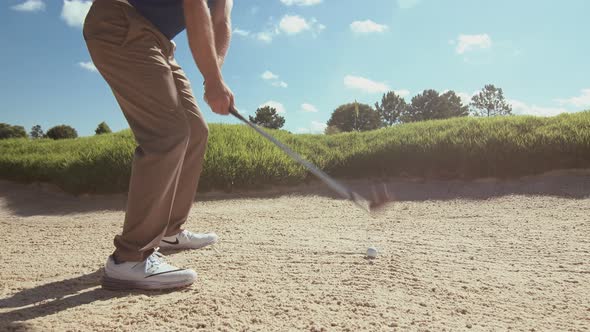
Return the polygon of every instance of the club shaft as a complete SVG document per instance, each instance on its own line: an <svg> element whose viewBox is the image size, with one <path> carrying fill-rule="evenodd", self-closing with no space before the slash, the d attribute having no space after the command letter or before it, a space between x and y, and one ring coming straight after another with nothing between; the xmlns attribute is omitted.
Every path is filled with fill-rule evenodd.
<svg viewBox="0 0 590 332"><path fill-rule="evenodd" d="M284 144L241 115L235 108L230 109L230 113L253 129L278 147L296 161L307 169L342 197L352 201L364 210L368 210L368 201L358 194L352 191L337 181L308 161Z"/></svg>

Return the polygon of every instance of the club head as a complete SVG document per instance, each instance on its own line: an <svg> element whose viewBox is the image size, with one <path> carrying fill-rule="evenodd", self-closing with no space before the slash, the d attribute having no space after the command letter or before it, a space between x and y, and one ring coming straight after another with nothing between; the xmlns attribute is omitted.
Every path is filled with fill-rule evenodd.
<svg viewBox="0 0 590 332"><path fill-rule="evenodd" d="M392 200L386 185L385 182L377 185L373 185L371 189L372 193L372 198L370 202L369 207L370 212L378 212L382 210L386 205L386 204Z"/></svg>
<svg viewBox="0 0 590 332"><path fill-rule="evenodd" d="M382 210L392 199L390 194L385 183L382 183L371 186L371 198L372 199L368 200L359 194L353 191L350 191L348 196L357 206L371 215Z"/></svg>
<svg viewBox="0 0 590 332"><path fill-rule="evenodd" d="M366 199L362 196L353 191L349 191L349 199L353 202L360 208L370 214L371 212L371 202Z"/></svg>

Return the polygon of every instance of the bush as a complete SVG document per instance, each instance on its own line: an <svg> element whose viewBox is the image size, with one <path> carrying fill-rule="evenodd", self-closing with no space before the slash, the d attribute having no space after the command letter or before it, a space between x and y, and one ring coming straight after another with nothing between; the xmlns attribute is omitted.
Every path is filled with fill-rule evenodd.
<svg viewBox="0 0 590 332"><path fill-rule="evenodd" d="M26 138L27 134L23 126L14 126L4 123L0 123L0 139L17 138Z"/></svg>
<svg viewBox="0 0 590 332"><path fill-rule="evenodd" d="M47 137L55 140L64 139L70 139L77 138L78 136L77 131L73 128L69 126L65 125L60 125L52 128L47 131L46 135Z"/></svg>
<svg viewBox="0 0 590 332"><path fill-rule="evenodd" d="M338 127L334 126L327 126L325 130L324 129L324 134L328 135L332 135L337 134L342 132Z"/></svg>
<svg viewBox="0 0 590 332"><path fill-rule="evenodd" d="M260 126L271 129L279 129L283 127L285 123L285 118L282 116L280 116L275 108L268 106L263 106L265 107L258 108L255 113L255 117L249 116L249 120L254 123Z"/></svg>
<svg viewBox="0 0 590 332"><path fill-rule="evenodd" d="M356 132L331 135L296 135L283 131L269 130L270 133L330 174L342 178L397 176L401 175L444 178L509 177L537 174L551 170L590 167L590 111L547 118L526 116L479 118L467 117L403 124L367 132ZM127 190L135 143L130 130L122 132L62 141L16 139L0 140L0 177L7 180L51 182L72 193L93 192L104 193L123 192ZM296 184L312 180L313 176L273 145L245 126L211 124L209 144L199 190L211 190L254 189L277 184Z"/></svg>
<svg viewBox="0 0 590 332"><path fill-rule="evenodd" d="M335 110L333 112L327 124L328 127L334 127L342 132L361 131L367 131L379 128L382 125L379 114L369 105L355 102L353 103L345 104L340 106Z"/></svg>
<svg viewBox="0 0 590 332"><path fill-rule="evenodd" d="M95 130L95 134L98 135L112 133L112 131L108 125L107 126L106 122L101 122L97 127Z"/></svg>

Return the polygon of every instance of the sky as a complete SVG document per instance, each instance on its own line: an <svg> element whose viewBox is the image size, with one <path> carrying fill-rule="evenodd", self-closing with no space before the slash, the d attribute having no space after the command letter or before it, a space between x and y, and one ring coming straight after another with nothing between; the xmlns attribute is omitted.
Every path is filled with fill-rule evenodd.
<svg viewBox="0 0 590 332"><path fill-rule="evenodd" d="M235 94L237 107L245 114L252 115L259 106L268 105L275 107L286 119L285 129L298 133L321 133L331 114L338 106L355 100L373 105L388 91L395 91L407 100L426 89L455 90L467 104L473 94L489 83L502 88L515 113L547 116L590 109L590 44L587 37L590 32L590 0L443 0L235 0L232 16L233 33L231 47L223 69L224 78ZM81 34L83 20L92 2L80 0L3 0L0 5L0 37L3 43L0 59L0 122L23 126L28 130L37 123L45 129L61 124L73 125L81 136L93 135L98 124L104 120L115 132L128 126L109 88L92 64ZM213 114L202 99L202 78L192 59L184 31L174 39L178 45L176 57L193 83L194 93L208 122L238 123L235 119Z"/></svg>

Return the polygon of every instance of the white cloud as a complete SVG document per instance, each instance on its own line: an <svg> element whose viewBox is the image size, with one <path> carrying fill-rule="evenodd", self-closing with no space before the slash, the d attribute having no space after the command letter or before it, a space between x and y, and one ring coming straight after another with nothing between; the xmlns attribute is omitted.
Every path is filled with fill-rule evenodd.
<svg viewBox="0 0 590 332"><path fill-rule="evenodd" d="M304 112L308 112L315 113L319 112L319 111L316 106L313 105L308 103L303 103L301 106L301 110Z"/></svg>
<svg viewBox="0 0 590 332"><path fill-rule="evenodd" d="M469 105L470 104L473 97L474 96L479 93L479 91L475 91L472 93L471 94L463 91L461 92L455 92L457 96L461 99L462 104L467 105ZM443 93L450 91L451 90L444 90Z"/></svg>
<svg viewBox="0 0 590 332"><path fill-rule="evenodd" d="M248 37L250 35L250 31L244 30L237 28L236 27L233 31L233 35L234 34L244 37Z"/></svg>
<svg viewBox="0 0 590 332"><path fill-rule="evenodd" d="M557 99L556 101L560 103L562 105L570 105L579 108L590 108L590 89L583 89L580 95L565 99Z"/></svg>
<svg viewBox="0 0 590 332"><path fill-rule="evenodd" d="M462 104L467 105L469 105L471 101L472 96L470 94L463 92L456 92L457 96L461 99Z"/></svg>
<svg viewBox="0 0 590 332"><path fill-rule="evenodd" d="M26 1L17 5L15 5L11 7L13 10L27 12L41 11L45 9L46 6L43 0L26 0Z"/></svg>
<svg viewBox="0 0 590 332"><path fill-rule="evenodd" d="M384 93L390 90L387 84L373 81L369 79L363 77L348 75L344 79L344 85L348 88L355 89L363 91L367 93Z"/></svg>
<svg viewBox="0 0 590 332"><path fill-rule="evenodd" d="M89 61L87 62L79 62L78 65L82 68L92 72L99 72L93 63L94 62Z"/></svg>
<svg viewBox="0 0 590 332"><path fill-rule="evenodd" d="M323 133L327 127L327 124L320 122L316 121L312 121L311 124L311 132L314 133Z"/></svg>
<svg viewBox="0 0 590 332"><path fill-rule="evenodd" d="M401 89L399 90L394 90L395 94L396 94L401 97L404 98L410 95L410 91L406 89Z"/></svg>
<svg viewBox="0 0 590 332"><path fill-rule="evenodd" d="M277 87L286 88L289 86L286 82L279 80L279 75L275 74L268 70L266 70L261 76L262 79L269 81L271 81L271 85Z"/></svg>
<svg viewBox="0 0 590 332"><path fill-rule="evenodd" d="M285 15L281 20L279 24L279 29L289 35L297 34L306 30L310 30L310 25L303 17L295 15Z"/></svg>
<svg viewBox="0 0 590 332"><path fill-rule="evenodd" d="M380 33L385 32L388 28L388 26L386 25L379 24L371 20L367 20L363 21L355 21L350 24L350 29L355 33L361 34L376 33Z"/></svg>
<svg viewBox="0 0 590 332"><path fill-rule="evenodd" d="M260 41L268 43L272 42L274 36L273 33L269 32L260 32L256 34L256 39Z"/></svg>
<svg viewBox="0 0 590 332"><path fill-rule="evenodd" d="M295 132L301 134L320 134L324 133L326 128L327 128L327 124L317 121L311 121L310 126L307 128L303 127L297 128Z"/></svg>
<svg viewBox="0 0 590 332"><path fill-rule="evenodd" d="M403 9L408 9L413 7L419 4L421 0L397 0L398 6Z"/></svg>
<svg viewBox="0 0 590 332"><path fill-rule="evenodd" d="M281 103L276 101L270 100L260 105L259 108L266 106L268 106L276 109L277 113L281 113L282 114L286 113L286 109L284 105Z"/></svg>
<svg viewBox="0 0 590 332"><path fill-rule="evenodd" d="M271 85L276 87L287 88L288 86L288 84L286 82L282 81L274 81L276 82L272 82Z"/></svg>
<svg viewBox="0 0 590 332"><path fill-rule="evenodd" d="M320 23L314 18L307 20L301 16L295 15L284 15L281 19L276 29L275 30L277 34L282 32L288 35L295 35L301 33L305 31L311 31L315 37L321 32L326 29L325 25Z"/></svg>
<svg viewBox="0 0 590 332"><path fill-rule="evenodd" d="M491 48L492 44L491 38L488 34L484 34L470 35L461 34L457 39L457 43L456 50L457 54L463 54L469 51L476 49L487 49Z"/></svg>
<svg viewBox="0 0 590 332"><path fill-rule="evenodd" d="M271 43L276 36L283 34L291 36L307 31L310 31L314 37L317 37L322 31L326 29L325 25L320 23L314 18L309 19L296 15L286 15L281 18L278 24L272 24L269 28L264 31L253 33L247 30L239 29L235 29L233 33L240 36L252 38L265 43Z"/></svg>
<svg viewBox="0 0 590 332"><path fill-rule="evenodd" d="M461 92L456 92L455 90L455 94L460 98L463 105L468 105L470 104L473 97L473 96L477 95L480 91L475 91L472 93L468 93L463 91ZM442 94L452 90L447 89L442 92Z"/></svg>
<svg viewBox="0 0 590 332"><path fill-rule="evenodd" d="M514 114L521 115L549 116L554 116L563 113L568 113L567 109L560 107L542 107L535 105L529 105L524 102L516 100L507 100L512 106Z"/></svg>
<svg viewBox="0 0 590 332"><path fill-rule="evenodd" d="M312 29L314 37L315 37L321 32L326 29L326 26L324 24L318 23L317 19L313 18L311 21Z"/></svg>
<svg viewBox="0 0 590 332"><path fill-rule="evenodd" d="M279 78L279 76L275 74L270 71L266 70L261 76L262 79L267 80L274 80Z"/></svg>
<svg viewBox="0 0 590 332"><path fill-rule="evenodd" d="M296 5L299 6L311 6L319 4L323 1L321 0L280 0L282 3L288 6Z"/></svg>
<svg viewBox="0 0 590 332"><path fill-rule="evenodd" d="M61 18L70 26L75 27L82 27L86 16L92 4L92 1L76 0L64 0L63 6L61 14Z"/></svg>

